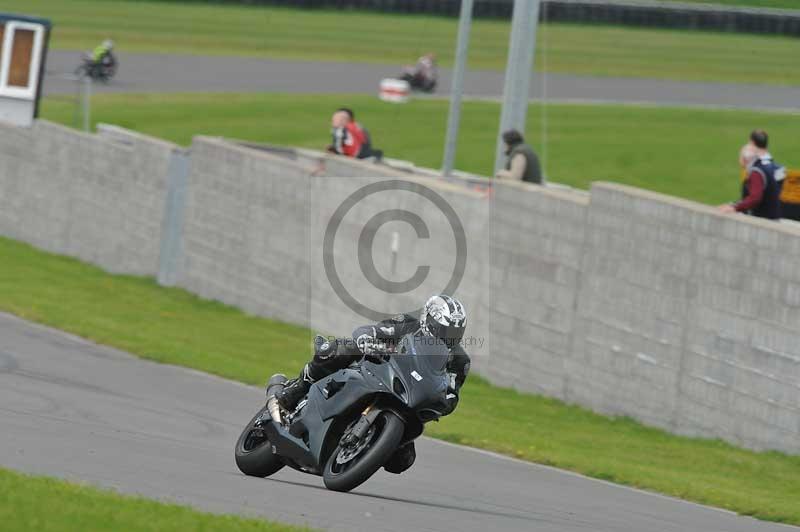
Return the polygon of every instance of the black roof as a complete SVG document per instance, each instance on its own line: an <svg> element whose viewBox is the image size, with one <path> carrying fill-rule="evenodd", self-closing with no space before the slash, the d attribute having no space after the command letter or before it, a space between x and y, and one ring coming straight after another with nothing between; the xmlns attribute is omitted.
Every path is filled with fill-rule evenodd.
<svg viewBox="0 0 800 532"><path fill-rule="evenodd" d="M52 28L52 22L48 19L47 19L25 15L9 13L0 13L0 23L11 21L18 21L34 23L40 24L46 27L48 30Z"/></svg>

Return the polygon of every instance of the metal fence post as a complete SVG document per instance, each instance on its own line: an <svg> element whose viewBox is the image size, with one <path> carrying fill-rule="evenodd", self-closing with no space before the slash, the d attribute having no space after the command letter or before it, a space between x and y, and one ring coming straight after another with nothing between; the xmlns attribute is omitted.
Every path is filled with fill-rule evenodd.
<svg viewBox="0 0 800 532"><path fill-rule="evenodd" d="M450 176L453 170L460 120L461 106L463 87L469 44L473 7L473 0L462 0L457 41L456 57L452 82L450 106L442 169L443 176Z"/></svg>
<svg viewBox="0 0 800 532"><path fill-rule="evenodd" d="M529 89L532 73L540 6L540 0L515 0L514 6L507 64L505 76L503 99L499 132L496 146L495 173L505 165L505 147L500 135L508 129L516 129L524 134L526 122L529 97Z"/></svg>
<svg viewBox="0 0 800 532"><path fill-rule="evenodd" d="M92 87L92 78L88 75L84 75L82 78L82 85L83 89L82 93L83 129L86 132L90 132L90 107Z"/></svg>

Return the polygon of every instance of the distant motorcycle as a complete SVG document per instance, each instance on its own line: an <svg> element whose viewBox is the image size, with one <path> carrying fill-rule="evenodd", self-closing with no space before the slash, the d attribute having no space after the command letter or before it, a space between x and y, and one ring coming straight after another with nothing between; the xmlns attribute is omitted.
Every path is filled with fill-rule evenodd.
<svg viewBox="0 0 800 532"><path fill-rule="evenodd" d="M99 61L95 61L93 57L89 54L84 54L81 65L76 70L75 74L80 77L87 76L96 81L108 82L115 76L118 66L118 62L116 57L113 53L109 52Z"/></svg>
<svg viewBox="0 0 800 532"><path fill-rule="evenodd" d="M242 432L235 446L235 459L240 470L249 476L266 477L287 466L302 472L322 476L326 488L336 491L350 491L367 480L390 459L398 448L420 436L425 423L440 419L447 410L448 376L447 372L448 350L444 344L421 335L409 334L403 338L393 353L366 355L358 362L314 383L306 396L291 413L280 407L276 395L283 389L286 377L280 374L272 376L267 387L267 401Z"/></svg>
<svg viewBox="0 0 800 532"><path fill-rule="evenodd" d="M435 79L427 78L413 72L405 71L399 78L409 83L412 90L415 90L430 93L434 93L437 83Z"/></svg>

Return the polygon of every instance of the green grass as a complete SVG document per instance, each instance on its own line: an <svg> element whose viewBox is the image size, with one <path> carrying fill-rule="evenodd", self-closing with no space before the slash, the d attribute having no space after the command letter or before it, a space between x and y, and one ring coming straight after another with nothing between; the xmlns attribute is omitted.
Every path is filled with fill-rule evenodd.
<svg viewBox="0 0 800 532"><path fill-rule="evenodd" d="M51 17L55 24L52 45L59 49L89 49L109 36L114 38L122 55L121 68L125 68L124 52L171 52L197 54L248 55L278 58L372 62L401 65L412 62L423 52L436 51L444 65L452 64L458 22L454 18L385 14L354 11L325 11L245 6L87 0L3 0L3 10ZM783 84L800 84L800 69L796 60L800 53L800 38L616 27L545 24L540 28L536 67L543 71L594 75ZM505 69L509 25L507 21L481 20L474 23L469 67L480 69Z"/></svg>
<svg viewBox="0 0 800 532"><path fill-rule="evenodd" d="M798 115L756 112L622 106L552 105L530 107L528 137L543 159L550 180L586 189L595 180L615 181L715 205L733 199L739 194L738 151L752 129L762 126L771 134L772 150L777 160L791 167L800 167L800 137L796 133ZM356 110L359 119L370 128L375 143L391 157L407 159L423 166L440 168L448 104L439 100L418 100L406 105L386 104L371 96L247 94L242 95L179 94L171 95L95 95L91 117L187 145L195 134L217 135L280 144L319 148L327 144L330 112L345 103ZM488 102L466 102L464 108L456 167L487 176L492 171L500 105ZM44 99L43 117L71 125L75 109L74 100L65 97Z"/></svg>
<svg viewBox="0 0 800 532"><path fill-rule="evenodd" d="M0 261L3 273L0 280L0 308L30 320L62 328L99 343L112 345L155 361L193 367L228 378L262 385L267 372L296 372L306 360L312 336L302 327L263 320L234 311L218 302L200 299L183 290L168 290L157 286L150 278L105 275L99 270L79 265L70 259L44 255L29 248L0 239ZM39 287L33 290L32 279L38 279Z"/></svg>
<svg viewBox="0 0 800 532"><path fill-rule="evenodd" d="M244 518L231 515L218 515L200 512L189 507L162 503L137 497L123 496L113 492L49 478L24 475L0 468L0 529L6 532L22 531L55 532L73 531L88 532L115 530L133 532L233 531L240 532L299 532L311 529L285 525L260 519Z"/></svg>
<svg viewBox="0 0 800 532"><path fill-rule="evenodd" d="M628 419L610 419L554 400L495 387L472 375L463 390L458 412L427 428L428 434L445 440L489 449L524 459L582 472L595 477L645 488L771 520L800 524L800 457L742 450L722 442L679 437L645 427ZM295 372L310 353L310 331L304 329L246 315L236 309L197 298L179 289L160 288L150 279L111 275L75 260L38 251L27 245L0 237L3 274L0 278L0 309L156 360L187 366L259 386L275 371ZM11 488L8 492L25 500L25 491ZM0 502L5 480L0 475ZM71 505L48 504L49 509ZM31 500L54 500L37 496Z"/></svg>

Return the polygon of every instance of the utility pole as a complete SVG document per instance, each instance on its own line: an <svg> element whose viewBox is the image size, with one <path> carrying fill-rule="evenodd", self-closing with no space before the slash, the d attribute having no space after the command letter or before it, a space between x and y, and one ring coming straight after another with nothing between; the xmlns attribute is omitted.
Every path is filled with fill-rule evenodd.
<svg viewBox="0 0 800 532"><path fill-rule="evenodd" d="M473 9L473 0L462 0L461 4L456 54L451 91L451 95L442 170L442 174L446 177L452 174L457 144L457 138L459 129L464 78L468 51Z"/></svg>
<svg viewBox="0 0 800 532"><path fill-rule="evenodd" d="M532 73L540 6L540 0L515 0L514 4L507 65L506 69L500 125L497 142L495 165L494 169L495 173L505 165L505 147L501 137L502 133L509 129L518 129L524 136L529 98L529 89Z"/></svg>

